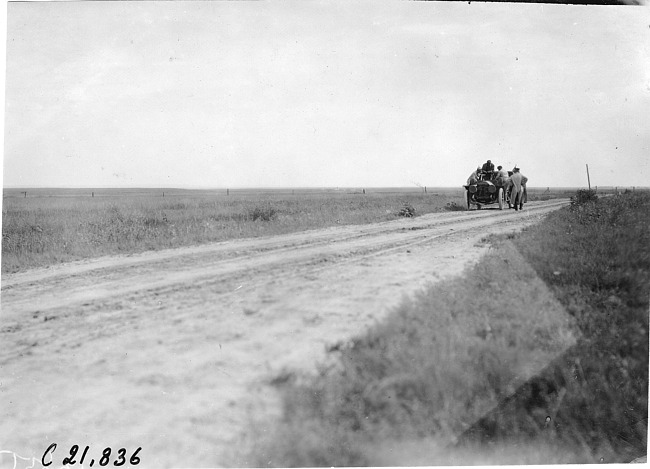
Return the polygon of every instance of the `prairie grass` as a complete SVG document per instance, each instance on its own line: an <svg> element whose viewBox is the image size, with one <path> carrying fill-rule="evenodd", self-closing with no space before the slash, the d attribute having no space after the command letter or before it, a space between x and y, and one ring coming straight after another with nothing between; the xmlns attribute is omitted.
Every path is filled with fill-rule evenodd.
<svg viewBox="0 0 650 469"><path fill-rule="evenodd" d="M2 234L2 272L11 272L68 261L114 254L131 253L234 239L274 235L338 225L370 223L400 218L405 207L409 207L409 217L443 210L446 203L458 199L459 195L452 192L438 195L416 193L394 194L375 193L366 195L345 193L286 195L232 195L228 197L211 195L170 197L62 197L4 198L3 205Z"/></svg>
<svg viewBox="0 0 650 469"><path fill-rule="evenodd" d="M648 377L648 301L650 290L650 193L635 193L601 199L582 200L549 216L538 225L514 235L494 239L492 251L462 277L432 286L404 303L379 324L347 343L332 345L328 362L320 366L316 375L293 375L280 386L284 404L283 416L270 436L253 434L252 464L262 466L321 466L554 463L626 462L646 454Z"/></svg>
<svg viewBox="0 0 650 469"><path fill-rule="evenodd" d="M650 193L636 192L600 199L593 194L577 193L570 208L550 215L545 224L521 234L514 242L518 249L574 319L580 338L578 344L549 366L540 377L552 386L566 388L566 395L554 425L559 439L589 448L606 462L624 462L646 454L648 403L648 318L650 291Z"/></svg>
<svg viewBox="0 0 650 469"><path fill-rule="evenodd" d="M462 188L434 190L428 193L405 190L401 191L380 189L364 191L302 190L272 191L234 190L228 195L215 191L165 190L168 197L162 197L163 190L144 189L98 190L97 197L89 197L91 190L71 189L31 189L28 197L23 197L25 192L17 189L4 190L2 217L2 272L7 273L69 261L114 254L126 254L228 240L281 234L338 225L371 223L389 220L402 216L418 216L428 213L463 208ZM531 189L531 194L542 194L547 198L568 196L565 190L544 191Z"/></svg>

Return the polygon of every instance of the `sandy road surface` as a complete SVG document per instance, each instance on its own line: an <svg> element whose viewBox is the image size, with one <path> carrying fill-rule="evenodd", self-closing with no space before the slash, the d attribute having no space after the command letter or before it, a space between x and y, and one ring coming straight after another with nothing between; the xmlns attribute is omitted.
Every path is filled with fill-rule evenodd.
<svg viewBox="0 0 650 469"><path fill-rule="evenodd" d="M383 316L405 296L436 280L458 274L488 249L480 241L484 234L513 231L536 222L568 201L531 202L522 212L490 210L436 214L370 225L337 227L274 237L236 241L127 256L102 258L3 276L0 340L0 449L39 459L50 443L57 443L52 467L59 467L73 444L89 447L85 468L92 457L97 463L104 447L127 448L127 456L141 445L141 467L231 466L249 463L237 457L237 445L250 422L279 412L277 396L267 381L285 368L310 370L323 358L326 346L353 336Z"/></svg>

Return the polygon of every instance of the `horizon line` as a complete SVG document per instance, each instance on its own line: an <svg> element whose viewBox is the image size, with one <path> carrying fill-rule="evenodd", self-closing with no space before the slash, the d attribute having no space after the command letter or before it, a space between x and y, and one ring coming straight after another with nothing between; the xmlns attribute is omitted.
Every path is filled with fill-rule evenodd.
<svg viewBox="0 0 650 469"><path fill-rule="evenodd" d="M224 191L229 190L325 190L340 190L353 189L357 190L366 189L411 189L438 188L447 189L462 188L463 184L458 185L442 186L429 186L425 185L417 186L365 186L361 185L351 186L221 186L217 187L213 186L187 186L183 187L177 186L3 186L3 190L116 190L220 190ZM534 186L531 185L530 188L572 189L589 188L583 185L577 186L546 186L548 185ZM638 186L594 185L593 188L619 188L623 189L628 188L650 189L650 186Z"/></svg>

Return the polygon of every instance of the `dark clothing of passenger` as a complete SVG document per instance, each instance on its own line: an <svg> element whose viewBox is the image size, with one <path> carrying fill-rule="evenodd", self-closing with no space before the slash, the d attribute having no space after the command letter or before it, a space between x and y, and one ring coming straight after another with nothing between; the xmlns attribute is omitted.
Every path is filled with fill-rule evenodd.
<svg viewBox="0 0 650 469"><path fill-rule="evenodd" d="M494 164L490 162L487 162L483 164L482 169L483 172L488 172L492 173L494 170Z"/></svg>

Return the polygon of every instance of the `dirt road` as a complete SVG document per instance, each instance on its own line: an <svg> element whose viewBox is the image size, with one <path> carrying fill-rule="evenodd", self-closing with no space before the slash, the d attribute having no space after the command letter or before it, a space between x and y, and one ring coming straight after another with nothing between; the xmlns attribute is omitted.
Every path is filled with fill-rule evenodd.
<svg viewBox="0 0 650 469"><path fill-rule="evenodd" d="M233 466L249 464L236 451L249 424L280 412L275 391L267 382L284 369L314 370L314 364L323 358L326 346L351 337L388 313L401 299L427 284L462 272L489 248L480 240L488 233L511 232L538 221L542 216L566 204L567 200L529 203L523 212L488 210L434 214L370 225L337 227L274 237L233 241L210 245L91 260L3 276L0 344L0 449L39 461L51 442L58 445L45 459L58 468L72 445L80 445L77 465L84 447L89 446L84 465L92 458L97 465L105 447L112 447L111 466L119 448L126 448L126 458L140 446L141 467Z"/></svg>

